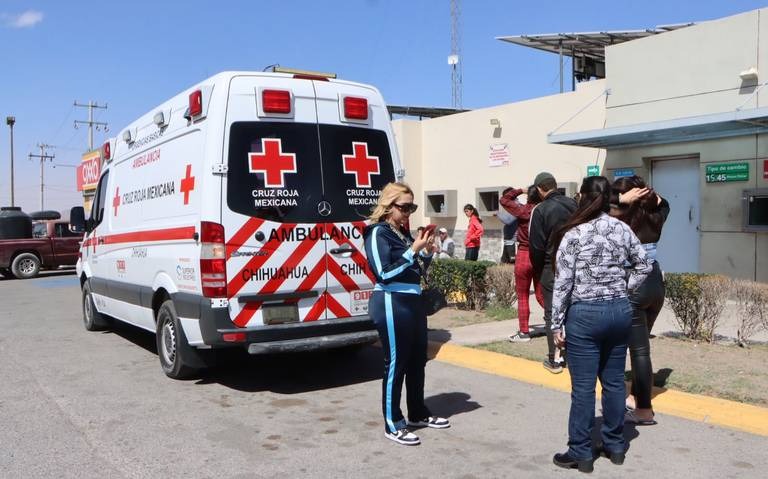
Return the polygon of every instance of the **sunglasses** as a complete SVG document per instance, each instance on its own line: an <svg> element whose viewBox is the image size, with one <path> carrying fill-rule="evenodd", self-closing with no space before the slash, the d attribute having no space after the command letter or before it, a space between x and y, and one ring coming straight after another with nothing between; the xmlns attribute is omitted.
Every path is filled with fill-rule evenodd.
<svg viewBox="0 0 768 479"><path fill-rule="evenodd" d="M417 205L413 203L409 203L399 204L394 203L391 205L395 207L399 210L404 213L413 213L418 209L418 205Z"/></svg>

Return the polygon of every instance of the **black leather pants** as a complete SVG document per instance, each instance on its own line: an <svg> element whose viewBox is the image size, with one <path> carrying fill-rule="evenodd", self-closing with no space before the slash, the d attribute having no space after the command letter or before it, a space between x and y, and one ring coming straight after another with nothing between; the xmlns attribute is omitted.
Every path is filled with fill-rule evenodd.
<svg viewBox="0 0 768 479"><path fill-rule="evenodd" d="M633 376L631 391L635 397L637 409L651 409L651 395L653 384L653 370L650 355L649 335L653 325L664 303L665 289L661 272L658 262L654 262L652 271L642 284L630 296L630 300L633 310L633 315L629 343L631 365Z"/></svg>

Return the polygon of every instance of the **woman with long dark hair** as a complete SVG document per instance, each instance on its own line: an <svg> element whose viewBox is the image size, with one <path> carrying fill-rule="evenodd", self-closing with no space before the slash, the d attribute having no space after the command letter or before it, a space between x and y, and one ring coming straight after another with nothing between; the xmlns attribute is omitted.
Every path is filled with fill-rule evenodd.
<svg viewBox="0 0 768 479"><path fill-rule="evenodd" d="M464 243L465 247L465 260L476 261L478 258L481 239L484 232L482 221L476 208L471 204L466 204L464 207L464 212L469 220L469 224Z"/></svg>
<svg viewBox="0 0 768 479"><path fill-rule="evenodd" d="M427 360L427 322L421 297L421 284L422 270L417 260L420 256L425 270L429 267L434 249L434 233L422 230L414 240L407 228L409 216L417 210L412 189L403 183L389 183L382 189L377 204L369 218L371 224L366 227L363 234L368 264L377 280L369 301L369 314L377 329L384 354L384 374L382 386L382 409L385 425L385 437L402 445L418 445L421 439L407 427L444 429L450 427L449 421L441 417L433 416L424 401L425 368ZM400 401L403 381L407 390L408 422L404 417L400 408Z"/></svg>
<svg viewBox="0 0 768 479"><path fill-rule="evenodd" d="M656 257L656 245L660 238L663 225L670 211L669 202L651 190L640 176L618 178L613 185L611 215L627 223L640 240L652 264L652 271L642 284L630 295L630 302L633 308L633 314L629 345L632 374L631 394L627 401L628 412L626 416L626 421L639 425L651 425L656 424L652 407L651 398L653 383L653 371L650 353L649 335L655 321L664 303L665 290L662 272Z"/></svg>
<svg viewBox="0 0 768 479"><path fill-rule="evenodd" d="M627 224L609 215L611 186L606 177L586 177L581 186L578 208L569 219L553 236L553 246L556 253L552 313L552 330L556 345L567 344L568 360L572 389L568 433L568 451L554 456L553 461L557 466L588 472L593 470L593 452L591 441L595 407L595 385L598 377L602 386L602 405L603 417L601 451L615 464L623 464L625 451L623 432L624 418L624 368L632 317L628 293L639 286L652 269L646 258L646 253L638 239ZM629 279L625 271L625 264L629 264Z"/></svg>

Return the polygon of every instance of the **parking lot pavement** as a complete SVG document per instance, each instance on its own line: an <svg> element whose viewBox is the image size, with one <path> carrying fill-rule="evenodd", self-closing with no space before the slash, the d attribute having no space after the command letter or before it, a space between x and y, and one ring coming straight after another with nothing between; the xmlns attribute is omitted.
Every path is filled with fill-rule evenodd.
<svg viewBox="0 0 768 479"><path fill-rule="evenodd" d="M193 381L172 381L160 372L152 335L123 325L109 332L89 333L82 328L78 282L74 275L58 273L27 281L0 280L0 321L3 331L0 341L0 477L124 477L128 478L159 477L447 477L550 477L569 474L551 465L551 454L565 449L569 395L432 360L427 369L427 394L430 407L438 414L450 416L453 427L447 430L422 430L422 446L406 447L385 440L380 412L381 351L373 346L354 354L330 353L264 357L228 356L221 368ZM620 468L603 459L596 462L594 477L763 477L768 438L658 414L659 426L625 429L631 445L625 465Z"/></svg>

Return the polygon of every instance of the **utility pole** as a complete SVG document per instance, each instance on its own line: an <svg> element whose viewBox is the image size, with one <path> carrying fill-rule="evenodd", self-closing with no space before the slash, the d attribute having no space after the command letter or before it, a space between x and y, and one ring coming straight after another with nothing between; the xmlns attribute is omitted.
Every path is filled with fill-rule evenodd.
<svg viewBox="0 0 768 479"><path fill-rule="evenodd" d="M37 145L40 149L40 155L29 153L29 159L35 158L39 159L40 163L40 207L41 211L44 210L44 162L48 160L52 161L55 157L55 155L48 155L45 149L51 148L51 145L41 143Z"/></svg>
<svg viewBox="0 0 768 479"><path fill-rule="evenodd" d="M102 126L106 132L108 129L108 124L104 122L98 122L93 120L93 109L96 108L107 109L107 104L99 105L93 101L89 101L88 104L82 104L75 101L74 104L75 107L83 107L88 108L88 121L75 120L74 124L74 128L77 129L79 124L88 125L89 131L89 142L88 146L90 151L94 150L93 141L93 128L95 125L98 131Z"/></svg>
<svg viewBox="0 0 768 479"><path fill-rule="evenodd" d="M14 187L14 141L13 128L16 121L15 116L6 116L6 122L10 129L10 193L11 207L15 206Z"/></svg>

